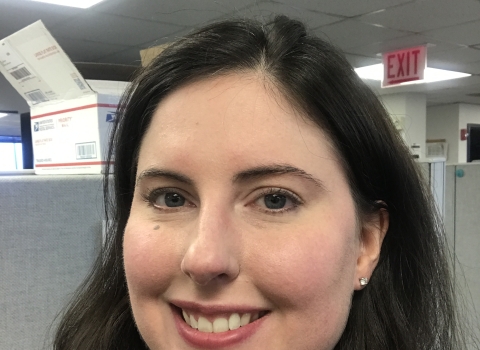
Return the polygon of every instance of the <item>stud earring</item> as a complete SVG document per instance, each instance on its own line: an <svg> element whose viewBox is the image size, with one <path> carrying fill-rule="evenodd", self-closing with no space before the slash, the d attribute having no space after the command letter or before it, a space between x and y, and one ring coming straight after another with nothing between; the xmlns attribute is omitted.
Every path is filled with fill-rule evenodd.
<svg viewBox="0 0 480 350"><path fill-rule="evenodd" d="M360 285L363 287L367 285L369 281L368 278L364 277L363 277L359 279Z"/></svg>

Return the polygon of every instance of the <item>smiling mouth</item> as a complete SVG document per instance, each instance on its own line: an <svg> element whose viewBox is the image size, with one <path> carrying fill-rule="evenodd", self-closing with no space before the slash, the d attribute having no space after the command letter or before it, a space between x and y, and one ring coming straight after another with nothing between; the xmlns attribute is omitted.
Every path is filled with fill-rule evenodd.
<svg viewBox="0 0 480 350"><path fill-rule="evenodd" d="M267 315L270 311L258 311L250 313L241 313L235 312L229 313L225 313L218 317L202 315L191 311L182 309L176 306L173 306L176 312L180 314L185 323L189 325L192 328L204 333L221 333L238 329L254 322Z"/></svg>

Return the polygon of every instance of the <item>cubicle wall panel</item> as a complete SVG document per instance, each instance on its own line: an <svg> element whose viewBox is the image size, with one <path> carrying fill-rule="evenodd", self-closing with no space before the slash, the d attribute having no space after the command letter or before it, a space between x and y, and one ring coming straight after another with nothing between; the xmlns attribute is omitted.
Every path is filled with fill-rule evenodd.
<svg viewBox="0 0 480 350"><path fill-rule="evenodd" d="M480 232L480 164L464 164L456 166L455 197L455 252L457 257L457 261L455 270L459 286L462 290L468 304L467 307L468 313L471 320L471 324L475 329L477 336L480 340Z"/></svg>
<svg viewBox="0 0 480 350"><path fill-rule="evenodd" d="M0 320L0 350L25 349L33 350L49 348L51 327L55 317L87 274L100 248L101 243L102 209L101 177L94 175L89 176L22 176L0 177L0 309L2 313Z"/></svg>
<svg viewBox="0 0 480 350"><path fill-rule="evenodd" d="M456 168L455 165L446 165L445 182L445 207L444 224L450 251L453 254L455 248L454 244L455 244L455 185L455 172Z"/></svg>

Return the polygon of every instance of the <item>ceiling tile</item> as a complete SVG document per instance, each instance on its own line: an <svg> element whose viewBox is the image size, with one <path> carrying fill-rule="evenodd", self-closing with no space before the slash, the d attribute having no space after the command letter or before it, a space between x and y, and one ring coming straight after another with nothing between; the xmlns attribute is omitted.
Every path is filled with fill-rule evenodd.
<svg viewBox="0 0 480 350"><path fill-rule="evenodd" d="M433 38L452 43L467 45L473 45L480 44L480 20L470 21L472 22L465 23L450 27L438 29L430 31L425 32L425 36L426 35Z"/></svg>
<svg viewBox="0 0 480 350"><path fill-rule="evenodd" d="M138 48L130 48L125 50L116 52L110 55L100 58L95 62L104 63L121 64L139 66L141 65L141 60L139 50Z"/></svg>
<svg viewBox="0 0 480 350"><path fill-rule="evenodd" d="M125 15L125 10L133 8L136 2L141 6L137 7L145 7L150 4L149 10L153 6L158 7L160 4L160 2L139 0L134 3L130 0L104 0L91 8L93 11L119 15Z"/></svg>
<svg viewBox="0 0 480 350"><path fill-rule="evenodd" d="M442 90L455 89L451 91L465 92L470 90L470 88L474 87L479 86L480 82L480 76L471 76L463 78L444 81L427 84L426 83L427 91Z"/></svg>
<svg viewBox="0 0 480 350"><path fill-rule="evenodd" d="M424 93L428 95L433 92L444 91L449 90L449 93L456 92L462 95L480 85L480 76L471 76L469 77L423 84L402 85L394 87L385 88L381 88L379 81L365 80L366 84L374 90L377 94L382 95L401 93Z"/></svg>
<svg viewBox="0 0 480 350"><path fill-rule="evenodd" d="M474 85L475 86L471 86L464 88L447 89L442 91L436 91L433 93L436 97L441 99L444 100L453 95L456 100L460 100L465 97L469 95L470 95L469 98L473 98L480 102L480 97L476 96L471 96L471 94L478 94L480 91L480 86L476 86Z"/></svg>
<svg viewBox="0 0 480 350"><path fill-rule="evenodd" d="M478 75L480 75L480 62L466 63L447 62L443 61L436 60L432 60L428 62L429 67L461 72Z"/></svg>
<svg viewBox="0 0 480 350"><path fill-rule="evenodd" d="M189 27L197 26L208 23L224 15L224 12L218 10L196 9L181 9L173 10L163 9L147 14L141 16L153 21L168 23L172 23L184 26L191 26Z"/></svg>
<svg viewBox="0 0 480 350"><path fill-rule="evenodd" d="M442 105L446 105L459 103L463 102L460 100L465 96L461 95L445 94L444 93L440 94L430 93L432 94L427 95L427 107L437 106Z"/></svg>
<svg viewBox="0 0 480 350"><path fill-rule="evenodd" d="M381 25L390 28L415 32L421 32L444 27L451 26L469 21L480 19L480 1L474 0L423 0L408 3L401 6L391 8L383 11L363 16L359 20L369 23Z"/></svg>
<svg viewBox="0 0 480 350"><path fill-rule="evenodd" d="M267 18L274 14L280 13L301 19L316 32L328 38L343 49L349 62L354 66L359 67L380 62L376 53L429 42L428 54L430 66L480 74L480 52L464 46L479 44L480 0L284 0L267 1L261 0L107 0L87 10L52 5L23 0L0 0L0 38L5 37L41 18L72 60L140 65L139 49L169 42L189 32L195 27L219 19L229 18L233 16ZM433 85L395 88L387 93L416 92L434 96L431 102L443 98L448 102L452 99L477 103L465 96L473 91L479 93L480 87L477 76ZM20 110L20 103L11 104L15 97L24 102L14 90L11 97L1 85L0 104ZM384 93L376 82L377 93ZM355 21L345 18L357 16ZM386 27L374 27L372 23Z"/></svg>
<svg viewBox="0 0 480 350"><path fill-rule="evenodd" d="M466 47L456 49L442 52L429 52L427 57L428 65L434 67L434 65L439 66L436 68L442 68L441 66L445 67L449 65L454 65L459 64L476 62L480 61L480 50L477 50Z"/></svg>
<svg viewBox="0 0 480 350"><path fill-rule="evenodd" d="M480 97L472 96L467 95L469 94L463 93L456 93L450 89L445 90L430 92L427 96L427 106L446 104L461 103L480 104ZM478 88L474 91L480 92L480 88Z"/></svg>
<svg viewBox="0 0 480 350"><path fill-rule="evenodd" d="M474 96L464 95L462 98L461 103L465 103L472 104L480 105L480 97ZM478 88L477 93L480 93L480 89L479 90Z"/></svg>
<svg viewBox="0 0 480 350"><path fill-rule="evenodd" d="M143 14L159 12L173 12L185 9L219 11L223 13L229 13L241 8L257 3L262 2L262 0L224 0L220 1L216 0L177 0L171 1L133 0L108 0L92 8L96 11L113 14L122 15L128 15L127 11L133 10L136 14Z"/></svg>
<svg viewBox="0 0 480 350"><path fill-rule="evenodd" d="M92 41L67 38L57 37L55 38L62 48L73 62L96 62L100 58L109 55L113 54L115 52L122 51L128 48L127 46L102 43Z"/></svg>
<svg viewBox="0 0 480 350"><path fill-rule="evenodd" d="M109 1L95 8L96 11L128 17L166 23L170 23L183 26L196 26L200 24L207 23L226 15L230 16L235 14L237 10L253 4L257 1L253 0L244 0L240 1L232 0L224 0L220 1L214 0L204 0L200 1L192 0L158 1L144 0L127 1L123 0Z"/></svg>
<svg viewBox="0 0 480 350"><path fill-rule="evenodd" d="M361 67L382 63L382 60L378 58L367 57L348 53L345 56L351 65L356 68Z"/></svg>
<svg viewBox="0 0 480 350"><path fill-rule="evenodd" d="M472 71L468 67L470 63L451 62L447 62L443 60L433 59L429 59L427 58L429 67L448 70L462 72L473 74L475 72L470 72Z"/></svg>
<svg viewBox="0 0 480 350"><path fill-rule="evenodd" d="M193 29L191 28L185 28L172 34L161 37L149 42L143 43L136 47L140 50L153 47L154 46L163 45L161 44L169 43L181 38L190 33Z"/></svg>
<svg viewBox="0 0 480 350"><path fill-rule="evenodd" d="M337 22L343 19L342 17L324 14L313 10L309 10L292 4L285 4L279 1L271 1L258 3L236 12L242 17L262 19L265 18L269 19L278 14L285 15L293 19L297 19L303 21L308 27L313 28Z"/></svg>
<svg viewBox="0 0 480 350"><path fill-rule="evenodd" d="M141 20L94 12L75 17L67 23L54 26L51 31L54 36L107 43L130 46L138 45L139 43L148 42L160 37L176 32L183 27L170 24L166 24Z"/></svg>
<svg viewBox="0 0 480 350"><path fill-rule="evenodd" d="M309 9L328 14L338 15L347 17L351 17L373 12L413 1L411 0L379 0L357 1L321 0L323 1L313 0L279 0L288 5Z"/></svg>
<svg viewBox="0 0 480 350"><path fill-rule="evenodd" d="M475 74L479 75L480 73L480 61L476 62L470 63L465 64L463 72L469 73L471 74Z"/></svg>
<svg viewBox="0 0 480 350"><path fill-rule="evenodd" d="M387 52L410 47L423 45L427 45L428 53L445 51L459 48L459 46L454 44L444 43L434 39L418 34L410 35L374 43L370 45L364 45L349 49L349 52L372 57L381 57L381 54Z"/></svg>
<svg viewBox="0 0 480 350"><path fill-rule="evenodd" d="M341 48L346 51L351 48L370 44L390 39L407 35L406 33L390 29L380 27L364 23L354 20L347 20L333 24L321 27L315 31L316 34L332 42Z"/></svg>
<svg viewBox="0 0 480 350"><path fill-rule="evenodd" d="M0 40L27 26L41 19L48 29L49 28L60 23L63 23L82 12L82 10L63 6L59 6L31 1L19 0L12 1L10 0L0 0Z"/></svg>

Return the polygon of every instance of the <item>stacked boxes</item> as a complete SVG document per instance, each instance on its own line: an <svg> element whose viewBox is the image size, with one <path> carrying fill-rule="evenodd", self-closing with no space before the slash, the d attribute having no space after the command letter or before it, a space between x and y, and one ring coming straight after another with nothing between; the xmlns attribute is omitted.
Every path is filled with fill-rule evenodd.
<svg viewBox="0 0 480 350"><path fill-rule="evenodd" d="M94 174L102 172L106 164L105 157L111 123L115 118L116 109L120 98L128 83L121 82L85 80L68 57L42 23L40 20L0 41L0 70L6 78L28 103L31 111L32 138L34 155L35 174Z"/></svg>

